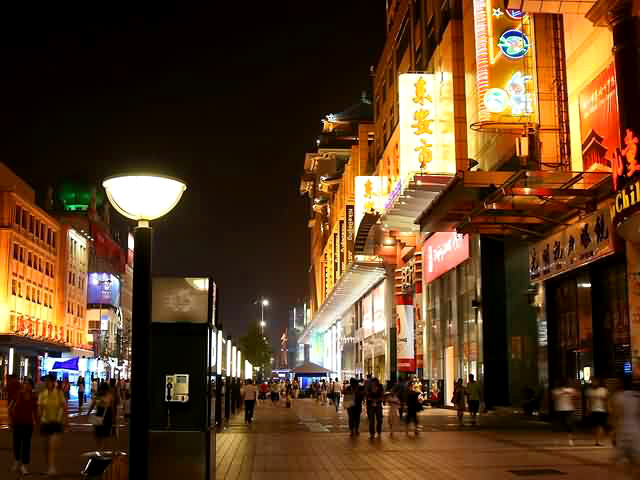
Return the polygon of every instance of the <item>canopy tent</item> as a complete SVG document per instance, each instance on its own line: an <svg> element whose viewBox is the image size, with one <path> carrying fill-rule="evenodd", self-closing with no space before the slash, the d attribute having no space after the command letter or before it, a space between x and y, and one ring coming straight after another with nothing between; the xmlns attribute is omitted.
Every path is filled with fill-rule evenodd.
<svg viewBox="0 0 640 480"><path fill-rule="evenodd" d="M64 370L79 371L78 365L79 361L79 357L75 357L62 361L56 361L53 366L52 370Z"/></svg>
<svg viewBox="0 0 640 480"><path fill-rule="evenodd" d="M323 377L328 376L331 372L330 370L316 364L310 362L306 362L292 369L291 372L297 376L318 377Z"/></svg>

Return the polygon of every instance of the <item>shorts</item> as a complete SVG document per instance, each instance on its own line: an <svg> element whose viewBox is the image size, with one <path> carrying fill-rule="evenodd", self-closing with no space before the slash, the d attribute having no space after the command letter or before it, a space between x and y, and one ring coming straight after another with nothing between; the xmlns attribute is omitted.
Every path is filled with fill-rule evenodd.
<svg viewBox="0 0 640 480"><path fill-rule="evenodd" d="M49 436L54 434L63 433L63 424L55 422L51 422L49 423L42 423L40 431L43 436Z"/></svg>
<svg viewBox="0 0 640 480"><path fill-rule="evenodd" d="M595 411L591 413L591 418L594 426L598 426L605 427L607 424L608 416L607 412Z"/></svg>
<svg viewBox="0 0 640 480"><path fill-rule="evenodd" d="M560 424L567 433L573 433L574 427L574 411L560 411L556 413L558 413L558 417Z"/></svg>

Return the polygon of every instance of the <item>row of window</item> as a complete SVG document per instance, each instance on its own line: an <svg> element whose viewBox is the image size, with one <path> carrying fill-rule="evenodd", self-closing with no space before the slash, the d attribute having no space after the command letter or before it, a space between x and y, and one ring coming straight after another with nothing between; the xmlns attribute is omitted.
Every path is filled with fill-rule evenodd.
<svg viewBox="0 0 640 480"><path fill-rule="evenodd" d="M71 237L69 244L69 254L72 259L74 259L79 256L81 259L85 257L86 251L86 247L76 240Z"/></svg>
<svg viewBox="0 0 640 480"><path fill-rule="evenodd" d="M83 317L86 310L79 304L72 302L67 302L67 313L79 316L79 317Z"/></svg>
<svg viewBox="0 0 640 480"><path fill-rule="evenodd" d="M82 275L78 275L77 276L75 272L69 272L68 275L68 283L73 286L83 289L84 289L86 280Z"/></svg>
<svg viewBox="0 0 640 480"><path fill-rule="evenodd" d="M14 222L16 226L28 231L41 241L46 243L49 247L56 248L56 232L54 231L43 222L42 222L32 214L27 211L24 207L17 205L15 211Z"/></svg>
<svg viewBox="0 0 640 480"><path fill-rule="evenodd" d="M54 268L54 264L46 261L35 253L28 251L23 247L14 242L13 249L13 259L27 265L29 267L42 273L51 278L55 278Z"/></svg>
<svg viewBox="0 0 640 480"><path fill-rule="evenodd" d="M12 295L22 298L24 292L24 297L27 301L50 308L53 308L53 293L43 292L34 285L34 286L27 284L23 285L21 281L16 279L12 279Z"/></svg>

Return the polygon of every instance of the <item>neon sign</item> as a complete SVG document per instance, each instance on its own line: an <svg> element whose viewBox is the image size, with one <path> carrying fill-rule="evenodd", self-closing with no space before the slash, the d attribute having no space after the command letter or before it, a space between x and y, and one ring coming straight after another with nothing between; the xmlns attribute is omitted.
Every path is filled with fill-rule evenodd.
<svg viewBox="0 0 640 480"><path fill-rule="evenodd" d="M476 42L476 60L477 70L476 83L478 91L479 111L479 121L484 122L488 121L502 123L535 123L537 114L537 96L535 76L535 59L533 22L528 14L516 9L504 9L502 0L474 0L474 22Z"/></svg>

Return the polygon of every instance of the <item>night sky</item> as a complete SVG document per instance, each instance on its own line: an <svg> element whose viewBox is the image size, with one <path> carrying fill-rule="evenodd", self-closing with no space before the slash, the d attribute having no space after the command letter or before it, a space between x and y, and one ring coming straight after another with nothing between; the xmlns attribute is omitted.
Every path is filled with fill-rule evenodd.
<svg viewBox="0 0 640 480"><path fill-rule="evenodd" d="M236 337L243 334L250 319L255 320L260 311L251 302L261 294L271 299L273 307L268 310L269 332L274 340L285 326L288 306L307 293L308 242L306 201L297 193L305 152L313 151L323 115L341 111L358 101L362 90L371 90L370 66L375 64L384 42L385 3L381 0L314 2L215 2L167 7L157 2L150 8L102 4L103 10L68 8L29 5L29 10L10 11L4 6L0 31L1 159L43 195L47 186L69 178L96 183L105 176L134 168L147 168L181 177L189 186L179 206L165 218L155 222L154 273L183 275L212 274L220 290L220 314L226 330Z"/></svg>

